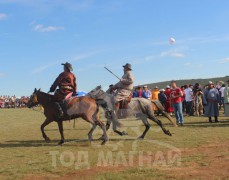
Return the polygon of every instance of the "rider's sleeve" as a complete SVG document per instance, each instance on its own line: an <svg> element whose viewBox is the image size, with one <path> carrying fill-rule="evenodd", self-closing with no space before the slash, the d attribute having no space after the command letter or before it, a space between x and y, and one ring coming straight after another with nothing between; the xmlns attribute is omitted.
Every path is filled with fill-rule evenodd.
<svg viewBox="0 0 229 180"><path fill-rule="evenodd" d="M76 77L74 75L73 81L74 87L73 88L75 94L77 92L77 90Z"/></svg>
<svg viewBox="0 0 229 180"><path fill-rule="evenodd" d="M134 80L132 76L129 74L128 75L126 78L122 78L121 81L123 84L128 85L132 84Z"/></svg>
<svg viewBox="0 0 229 180"><path fill-rule="evenodd" d="M50 92L54 92L56 88L59 84L63 78L63 73L61 73L56 79L50 88Z"/></svg>

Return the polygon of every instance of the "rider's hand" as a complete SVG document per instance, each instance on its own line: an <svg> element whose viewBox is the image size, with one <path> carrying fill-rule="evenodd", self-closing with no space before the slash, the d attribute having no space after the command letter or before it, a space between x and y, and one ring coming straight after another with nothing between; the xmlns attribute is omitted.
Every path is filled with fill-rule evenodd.
<svg viewBox="0 0 229 180"><path fill-rule="evenodd" d="M54 91L51 87L49 91L50 92L54 92Z"/></svg>

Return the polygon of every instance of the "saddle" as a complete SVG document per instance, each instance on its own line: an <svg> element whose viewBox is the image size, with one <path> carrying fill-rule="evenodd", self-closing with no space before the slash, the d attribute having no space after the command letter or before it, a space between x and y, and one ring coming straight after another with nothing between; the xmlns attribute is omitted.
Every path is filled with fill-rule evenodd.
<svg viewBox="0 0 229 180"><path fill-rule="evenodd" d="M128 113L127 115L128 104L130 103L130 102L132 98L132 96L130 96L116 103L116 108L118 119L123 119L127 118Z"/></svg>
<svg viewBox="0 0 229 180"><path fill-rule="evenodd" d="M70 93L66 96L62 96L62 97L58 95L53 101L54 101L56 108L59 113L58 116L61 114L63 114L60 118L68 119L69 117L69 115L67 113L67 109L71 106L72 102L72 100L76 98L77 97L72 96L72 93ZM57 98L60 101L56 101Z"/></svg>
<svg viewBox="0 0 229 180"><path fill-rule="evenodd" d="M117 106L117 110L122 109L127 109L128 108L128 104L129 104L132 98L131 96L128 97L118 102L117 103L116 108Z"/></svg>

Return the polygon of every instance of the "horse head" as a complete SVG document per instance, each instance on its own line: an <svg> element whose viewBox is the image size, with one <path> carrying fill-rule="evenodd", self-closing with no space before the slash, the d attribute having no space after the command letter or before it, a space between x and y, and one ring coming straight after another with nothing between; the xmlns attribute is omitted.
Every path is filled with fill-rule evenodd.
<svg viewBox="0 0 229 180"><path fill-rule="evenodd" d="M38 94L40 92L40 88L38 91L35 87L35 89L33 93L30 97L28 101L27 106L29 108L33 107L39 104L37 96L37 92Z"/></svg>
<svg viewBox="0 0 229 180"><path fill-rule="evenodd" d="M95 99L97 99L105 92L101 89L101 85L97 86L94 90L93 88L87 95L88 96Z"/></svg>

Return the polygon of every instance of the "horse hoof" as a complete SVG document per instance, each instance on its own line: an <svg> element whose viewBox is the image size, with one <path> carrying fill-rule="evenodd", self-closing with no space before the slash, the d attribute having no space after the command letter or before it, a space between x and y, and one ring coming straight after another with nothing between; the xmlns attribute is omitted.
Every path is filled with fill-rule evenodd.
<svg viewBox="0 0 229 180"><path fill-rule="evenodd" d="M51 142L50 138L46 137L45 140L46 143L50 143Z"/></svg>
<svg viewBox="0 0 229 180"><path fill-rule="evenodd" d="M102 145L106 145L104 144L108 141L107 140L103 140L104 141L100 144Z"/></svg>
<svg viewBox="0 0 229 180"><path fill-rule="evenodd" d="M141 136L136 139L142 140L145 138Z"/></svg>
<svg viewBox="0 0 229 180"><path fill-rule="evenodd" d="M64 140L62 140L57 144L60 145L64 144Z"/></svg>
<svg viewBox="0 0 229 180"><path fill-rule="evenodd" d="M92 139L88 139L89 142L95 141Z"/></svg>
<svg viewBox="0 0 229 180"><path fill-rule="evenodd" d="M97 140L104 140L104 136L102 136Z"/></svg>
<svg viewBox="0 0 229 180"><path fill-rule="evenodd" d="M170 136L172 136L172 135L169 130L168 130L166 134Z"/></svg>
<svg viewBox="0 0 229 180"><path fill-rule="evenodd" d="M127 135L128 135L128 132L127 134L124 130L122 133L122 136Z"/></svg>

